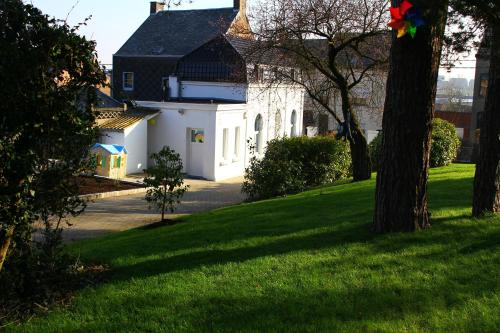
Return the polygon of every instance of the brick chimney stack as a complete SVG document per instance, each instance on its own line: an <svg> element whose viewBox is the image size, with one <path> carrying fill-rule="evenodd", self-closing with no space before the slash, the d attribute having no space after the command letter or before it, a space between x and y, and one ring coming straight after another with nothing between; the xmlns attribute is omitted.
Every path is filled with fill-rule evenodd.
<svg viewBox="0 0 500 333"><path fill-rule="evenodd" d="M246 14L246 0L234 0L234 7L233 5L234 10L237 10L241 12L239 13Z"/></svg>
<svg viewBox="0 0 500 333"><path fill-rule="evenodd" d="M150 2L150 15L152 15L164 10L165 4L165 2L163 1L154 1Z"/></svg>

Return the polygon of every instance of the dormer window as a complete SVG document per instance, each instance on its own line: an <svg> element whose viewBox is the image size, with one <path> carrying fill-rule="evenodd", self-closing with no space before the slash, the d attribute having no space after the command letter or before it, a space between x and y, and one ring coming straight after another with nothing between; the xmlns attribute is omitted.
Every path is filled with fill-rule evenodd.
<svg viewBox="0 0 500 333"><path fill-rule="evenodd" d="M264 70L261 66L257 65L255 65L254 68L254 73L256 82L263 82L264 78Z"/></svg>
<svg viewBox="0 0 500 333"><path fill-rule="evenodd" d="M126 91L133 91L134 89L134 73L132 72L123 72L123 90Z"/></svg>

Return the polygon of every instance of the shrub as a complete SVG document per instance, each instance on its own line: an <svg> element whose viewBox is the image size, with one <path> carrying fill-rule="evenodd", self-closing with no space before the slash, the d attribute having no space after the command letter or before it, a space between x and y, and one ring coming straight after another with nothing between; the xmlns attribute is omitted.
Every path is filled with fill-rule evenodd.
<svg viewBox="0 0 500 333"><path fill-rule="evenodd" d="M332 182L339 179L347 178L350 173L351 159L347 142L327 137L317 137L313 138L303 137L276 139L269 142L266 152L261 160L254 156L251 160L250 164L245 173L245 179L242 190L250 200L262 199L300 192L310 187Z"/></svg>
<svg viewBox="0 0 500 333"><path fill-rule="evenodd" d="M451 123L441 119L434 119L433 122L432 139L432 143L430 159L430 163L431 167L436 167L449 165L457 156L457 152L461 142L460 139L456 133L455 126Z"/></svg>
<svg viewBox="0 0 500 333"><path fill-rule="evenodd" d="M451 123L441 119L434 119L433 124L431 148L430 161L430 167L436 167L445 166L450 164L456 158L458 149L460 145L460 139L456 133L455 126ZM381 147L382 136L380 132L375 139L369 144L370 154L375 171L379 166L379 159Z"/></svg>

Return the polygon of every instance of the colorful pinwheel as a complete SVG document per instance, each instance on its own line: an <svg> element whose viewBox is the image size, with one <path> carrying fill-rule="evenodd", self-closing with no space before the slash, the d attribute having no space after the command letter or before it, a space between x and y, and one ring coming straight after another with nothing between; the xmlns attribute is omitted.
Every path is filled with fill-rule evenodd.
<svg viewBox="0 0 500 333"><path fill-rule="evenodd" d="M404 0L398 7L390 7L391 21L388 25L394 29L398 30L397 38L400 38L408 34L413 38L416 36L417 28L423 26L425 22L422 17L421 11L412 4L408 0Z"/></svg>

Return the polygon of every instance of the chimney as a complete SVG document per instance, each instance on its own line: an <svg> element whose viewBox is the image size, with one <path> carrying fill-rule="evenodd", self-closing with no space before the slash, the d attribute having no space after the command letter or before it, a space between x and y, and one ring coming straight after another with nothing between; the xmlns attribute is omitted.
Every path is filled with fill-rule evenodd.
<svg viewBox="0 0 500 333"><path fill-rule="evenodd" d="M158 1L153 1L151 2L150 3L150 15L152 15L164 10L165 4L162 0L162 2Z"/></svg>
<svg viewBox="0 0 500 333"><path fill-rule="evenodd" d="M243 14L246 14L246 0L234 0L234 4L233 8Z"/></svg>

